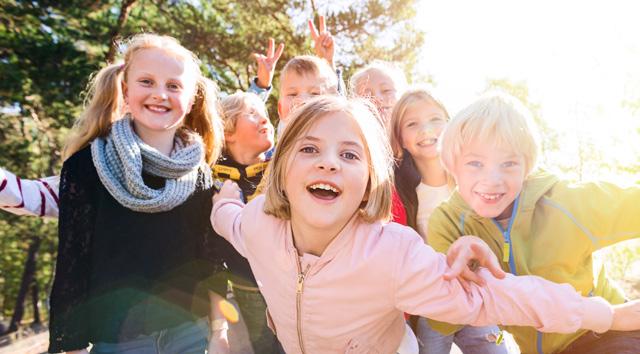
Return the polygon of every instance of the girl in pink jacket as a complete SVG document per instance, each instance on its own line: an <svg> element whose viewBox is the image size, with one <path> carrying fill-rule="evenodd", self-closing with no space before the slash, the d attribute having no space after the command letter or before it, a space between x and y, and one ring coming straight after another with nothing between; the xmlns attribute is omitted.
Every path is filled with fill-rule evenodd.
<svg viewBox="0 0 640 354"><path fill-rule="evenodd" d="M215 197L211 218L215 230L230 242L249 262L267 303L270 324L287 353L396 353L405 332L404 312L452 323L478 325L496 324L534 326L544 332L573 332L580 328L603 332L610 330L631 330L640 328L640 303L634 302L615 308L599 297L583 298L570 285L553 283L538 277L507 275L498 280L482 268L479 273L486 285L466 284L466 291L461 281L451 275L446 256L435 252L410 228L386 222L390 217L392 174L392 162L387 138L366 104L337 97L320 97L297 109L279 142L270 169L266 195L257 197L245 206L240 200L237 187L228 182ZM466 239L449 254L466 262L463 254L475 240ZM475 242L473 256L482 258L483 265L492 262L484 248Z"/></svg>

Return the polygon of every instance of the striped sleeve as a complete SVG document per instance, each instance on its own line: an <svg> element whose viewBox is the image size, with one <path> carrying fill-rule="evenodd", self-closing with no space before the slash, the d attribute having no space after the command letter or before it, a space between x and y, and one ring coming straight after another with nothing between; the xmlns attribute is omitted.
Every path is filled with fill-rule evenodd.
<svg viewBox="0 0 640 354"><path fill-rule="evenodd" d="M16 215L26 215L44 217L58 217L59 201L58 197L59 177L57 176L46 177L38 180L29 180L23 179L1 168L0 169L0 208Z"/></svg>

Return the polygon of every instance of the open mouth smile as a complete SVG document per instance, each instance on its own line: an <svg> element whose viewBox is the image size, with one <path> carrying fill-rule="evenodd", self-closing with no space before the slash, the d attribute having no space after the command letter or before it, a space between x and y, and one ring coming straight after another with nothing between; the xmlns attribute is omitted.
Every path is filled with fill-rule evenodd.
<svg viewBox="0 0 640 354"><path fill-rule="evenodd" d="M505 193L487 193L473 192L482 199L484 202L489 203L491 204L496 203L504 197Z"/></svg>
<svg viewBox="0 0 640 354"><path fill-rule="evenodd" d="M342 192L336 185L324 182L319 183L314 183L306 187L307 191L308 191L316 198L323 200L328 200L328 201L336 199Z"/></svg>
<svg viewBox="0 0 640 354"><path fill-rule="evenodd" d="M431 139L427 139L420 141L417 145L420 147L428 147L432 146L436 144L438 140L437 138L429 138Z"/></svg>

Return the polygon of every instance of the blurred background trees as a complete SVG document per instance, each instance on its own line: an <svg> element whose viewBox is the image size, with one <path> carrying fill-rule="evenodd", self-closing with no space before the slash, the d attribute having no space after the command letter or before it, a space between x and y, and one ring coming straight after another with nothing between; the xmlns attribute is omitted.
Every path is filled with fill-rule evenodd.
<svg viewBox="0 0 640 354"><path fill-rule="evenodd" d="M217 82L223 93L246 89L255 71L252 52L265 52L269 37L285 44L285 51L279 63L279 69L293 55L313 53L306 20L323 15L327 16L327 25L336 38L336 63L348 74L373 58L395 60L401 60L406 70L412 73L423 38L413 25L415 0L353 0L334 5L331 1L279 0L236 1L226 0L207 1L189 0L122 0L118 1L76 0L58 1L38 0L32 1L0 0L0 156L0 165L24 178L35 178L58 174L61 166L60 152L67 132L82 109L83 91L91 74L105 64L118 58L117 40L138 32L152 32L174 36L201 58L203 73ZM57 238L57 221L15 216L0 211L0 323L0 334L15 331L19 323L46 323L48 294L54 269ZM277 89L268 103L271 115L276 118Z"/></svg>

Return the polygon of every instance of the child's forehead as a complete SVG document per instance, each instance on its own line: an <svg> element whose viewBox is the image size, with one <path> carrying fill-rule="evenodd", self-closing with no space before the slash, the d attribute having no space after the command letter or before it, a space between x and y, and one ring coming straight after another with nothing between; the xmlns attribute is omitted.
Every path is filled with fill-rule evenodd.
<svg viewBox="0 0 640 354"><path fill-rule="evenodd" d="M326 88L334 85L334 78L329 76L324 73L320 71L316 72L311 72L299 73L293 70L291 70L283 76L283 80L281 82L281 87L282 89L295 87L304 88L312 87L317 88Z"/></svg>
<svg viewBox="0 0 640 354"><path fill-rule="evenodd" d="M461 144L460 155L463 157L494 158L523 158L524 155L517 146L514 146L504 141L500 141L489 139L484 139L480 137L474 137Z"/></svg>

